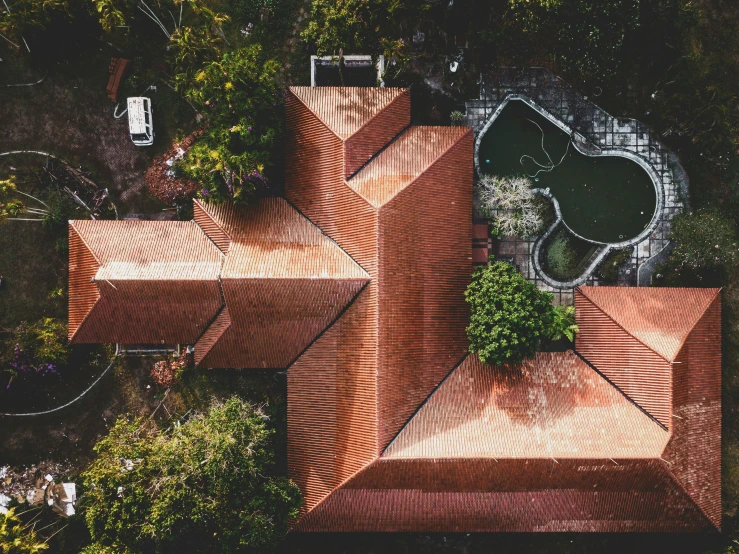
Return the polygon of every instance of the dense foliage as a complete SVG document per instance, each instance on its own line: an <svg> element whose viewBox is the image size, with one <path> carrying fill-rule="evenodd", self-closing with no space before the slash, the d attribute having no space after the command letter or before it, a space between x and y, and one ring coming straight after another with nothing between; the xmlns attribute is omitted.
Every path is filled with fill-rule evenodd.
<svg viewBox="0 0 739 554"><path fill-rule="evenodd" d="M575 334L579 332L579 328L575 322L575 306L567 306L559 305L554 307L551 327L547 330L547 339L554 341L558 341L564 338L571 342L575 341Z"/></svg>
<svg viewBox="0 0 739 554"><path fill-rule="evenodd" d="M235 552L245 548L271 549L284 534L289 520L296 517L301 503L299 488L286 478L272 475L274 461L271 440L274 431L269 428L263 411L233 397L224 403L214 403L207 413L194 416L180 426L164 431L150 429L146 421L119 419L110 431L95 447L96 459L82 475L87 488L85 517L92 539L100 545L128 549L132 553L148 551L213 552Z"/></svg>
<svg viewBox="0 0 739 554"><path fill-rule="evenodd" d="M511 265L505 262L495 262L490 265L477 268L473 275L472 281L465 294L466 301L470 304L471 312L467 335L470 341L470 351L477 353L484 363L493 365L504 364L514 364L535 353L542 339L548 336L553 322L553 296L549 293L538 290L534 284L528 281Z"/></svg>
<svg viewBox="0 0 739 554"><path fill-rule="evenodd" d="M3 350L0 354L0 367L10 376L5 388L10 388L15 379L26 380L36 375L45 375L54 373L67 362L70 350L67 339L67 328L65 324L50 318L45 318L32 324L22 323L12 331L9 338L4 341Z"/></svg>
<svg viewBox="0 0 739 554"><path fill-rule="evenodd" d="M24 523L15 513L15 509L11 508L6 514L0 513L0 554L38 554L48 549L48 544L38 537L34 527Z"/></svg>
<svg viewBox="0 0 739 554"><path fill-rule="evenodd" d="M279 68L277 62L264 58L260 45L250 46L224 54L221 60L209 63L198 73L186 91L186 96L194 103L203 108L206 115L207 127L203 135L192 147L177 165L179 171L189 178L201 184L200 196L206 200L217 202L225 200L246 201L253 191L266 188L265 169L269 167L281 132L282 123L280 117L283 95L276 79Z"/></svg>

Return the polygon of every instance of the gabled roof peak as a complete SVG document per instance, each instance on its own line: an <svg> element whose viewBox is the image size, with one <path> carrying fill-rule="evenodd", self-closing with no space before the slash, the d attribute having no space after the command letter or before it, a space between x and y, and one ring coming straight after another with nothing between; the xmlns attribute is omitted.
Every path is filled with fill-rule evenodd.
<svg viewBox="0 0 739 554"><path fill-rule="evenodd" d="M335 134L341 139L345 140L352 136L396 99L408 91L408 89L394 88L364 87L290 87L290 91L299 99Z"/></svg>

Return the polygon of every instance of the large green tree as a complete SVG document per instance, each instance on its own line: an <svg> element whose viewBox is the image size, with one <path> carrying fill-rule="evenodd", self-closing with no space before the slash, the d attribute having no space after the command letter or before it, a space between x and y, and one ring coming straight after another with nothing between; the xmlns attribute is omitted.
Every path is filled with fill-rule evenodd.
<svg viewBox="0 0 739 554"><path fill-rule="evenodd" d="M470 323L467 329L467 335L470 341L470 351L478 354L482 362L490 365L514 364L535 353L542 339L551 335L554 317L552 304L553 296L549 293L538 290L534 284L528 281L508 262L495 262L490 265L477 268L464 296L471 307Z"/></svg>
<svg viewBox="0 0 739 554"><path fill-rule="evenodd" d="M280 117L283 95L277 79L280 64L264 57L260 46L256 44L224 54L220 60L206 64L186 88L186 96L195 104L202 108L206 117L207 129L178 165L178 170L202 185L200 196L207 200L217 202L225 200L245 201L255 189L266 186L265 171L271 164L282 126Z"/></svg>
<svg viewBox="0 0 739 554"><path fill-rule="evenodd" d="M206 413L196 415L180 426L167 431L153 430L142 420L119 419L106 437L95 446L97 457L82 476L87 487L85 518L93 540L100 546L111 546L134 553L147 551L212 552L235 552L250 548L263 550L272 549L286 531L288 521L298 516L298 509L302 502L299 490L290 480L273 474L274 458L271 442L273 434L262 411L233 396L224 403L214 403Z"/></svg>

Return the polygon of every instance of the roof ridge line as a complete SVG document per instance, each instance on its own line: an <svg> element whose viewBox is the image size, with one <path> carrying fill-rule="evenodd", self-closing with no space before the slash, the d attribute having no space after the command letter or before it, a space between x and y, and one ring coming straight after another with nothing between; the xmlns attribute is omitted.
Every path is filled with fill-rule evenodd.
<svg viewBox="0 0 739 554"><path fill-rule="evenodd" d="M340 489L360 473L364 471L381 459L378 455L369 462L361 467L356 471L339 483L314 506L296 519L296 523L300 523L306 516L315 510L329 498L333 494Z"/></svg>
<svg viewBox="0 0 739 554"><path fill-rule="evenodd" d="M217 312L198 337L193 343L193 350L197 344L205 335L207 333L228 307L225 300L225 296L223 292L220 277L218 280L219 290L221 297L223 303ZM228 329L230 329L233 324L232 320L223 330L211 347L205 352L201 358L201 362L221 339ZM193 359L195 355L193 351Z"/></svg>
<svg viewBox="0 0 739 554"><path fill-rule="evenodd" d="M303 350L300 351L293 360L288 363L284 370L288 371L307 351L310 348L338 321L348 310L355 302L368 286L372 279L368 279L360 288L350 300L338 313L333 320L329 322L327 326L316 335Z"/></svg>
<svg viewBox="0 0 739 554"><path fill-rule="evenodd" d="M604 374L584 356L573 347L571 351L616 390L625 398L642 412L650 419L664 430L671 434L670 429L659 421L645 409L636 402L617 385Z"/></svg>
<svg viewBox="0 0 739 554"><path fill-rule="evenodd" d="M441 161L450 151L453 148L463 140L468 134L472 133L472 129L468 127L468 130L455 140L447 147L422 171L399 190L385 200L382 205L376 205L357 191L349 184L348 179L345 179L345 184L354 190L357 194L368 202L373 207L378 210L391 201L404 191L411 187L414 183L424 175L435 165ZM395 137L391 142L386 145L388 147L413 127L421 128L444 127L446 126L430 126L409 124L404 130ZM385 148L384 148L374 156L364 165L359 169L364 169L369 163L376 159ZM359 173L357 172L350 177L353 178Z"/></svg>
<svg viewBox="0 0 739 554"><path fill-rule="evenodd" d="M663 355L637 337L618 322L608 313L603 308L598 305L587 295L583 292L580 286L576 286L575 290L580 292L590 303L609 319L618 327L622 329L625 333L641 344L666 362L672 364L673 360L669 360Z"/></svg>
<svg viewBox="0 0 739 554"><path fill-rule="evenodd" d="M71 344L74 339L95 308L102 298L102 295L95 279L94 283L97 294L97 298L85 316L80 322L72 335L68 337L68 344ZM87 243L78 229L74 226L73 222L74 220L68 220L69 227L73 230L84 246L96 261L98 265L96 272L97 273L103 265Z"/></svg>
<svg viewBox="0 0 739 554"><path fill-rule="evenodd" d="M394 87L367 87L369 88L373 88L389 90L394 88L401 91L398 95L391 100L391 101L372 116L353 133L346 138L348 139L360 133L365 127L399 99L405 95L410 93L410 88ZM344 88L366 88L364 87L341 87ZM410 118L410 105L409 107L409 120Z"/></svg>
<svg viewBox="0 0 739 554"><path fill-rule="evenodd" d="M230 233L226 232L225 228L219 223L205 207L205 204L196 198L193 198L193 204L197 204L203 212L212 222L229 240L228 251L234 241L234 239ZM215 242L201 226L197 222L194 217L191 220L216 247L221 253L224 259L228 252L223 252ZM221 269L223 268L223 263Z"/></svg>
<svg viewBox="0 0 739 554"><path fill-rule="evenodd" d="M372 278L370 273L336 241L327 234L321 227L316 224L309 218L295 205L291 201L285 197L280 197L301 216L307 220L312 225L325 237L334 244L362 270L366 274L367 278L371 280Z"/></svg>
<svg viewBox="0 0 739 554"><path fill-rule="evenodd" d="M293 88L298 88L296 87L289 87L288 89L292 95L294 97L302 104L306 107L306 108L319 122L322 125L327 129L338 139L343 143L344 141L336 132L332 130L314 110L301 98L293 92ZM313 87L302 87L305 88L315 88Z"/></svg>
<svg viewBox="0 0 739 554"><path fill-rule="evenodd" d="M83 236L76 227L73 222L76 221L81 221L79 220L69 220L69 225L75 232L79 238L93 257L100 266L104 265L102 263L94 251L89 245ZM88 221L86 220L80 220L83 221Z"/></svg>
<svg viewBox="0 0 739 554"><path fill-rule="evenodd" d="M668 478L672 480L677 487L683 492L698 509L703 516L707 519L711 526L720 531L720 526L716 526L713 521L708 515L703 508L685 488L682 484L672 472L668 463L661 456L657 462L662 465L666 471Z"/></svg>
<svg viewBox="0 0 739 554"><path fill-rule="evenodd" d="M690 335L701 320L713 304L720 293L723 287L718 287L714 295L707 304L706 306L697 318L696 323L681 340L677 349L677 354L680 353Z"/></svg>
<svg viewBox="0 0 739 554"><path fill-rule="evenodd" d="M410 129L414 124L410 121L406 126L389 141L372 155L371 157L349 176L344 178L344 183L348 185L350 180L351 180L355 177L381 154L386 150ZM360 194L360 195L371 204L365 197Z"/></svg>
<svg viewBox="0 0 739 554"><path fill-rule="evenodd" d="M433 389L421 403L417 407L398 431L383 449L378 458L383 458L389 447L407 427L413 419L428 402L431 398L439 389L443 384L462 364L472 353L467 352L450 370L438 384Z"/></svg>

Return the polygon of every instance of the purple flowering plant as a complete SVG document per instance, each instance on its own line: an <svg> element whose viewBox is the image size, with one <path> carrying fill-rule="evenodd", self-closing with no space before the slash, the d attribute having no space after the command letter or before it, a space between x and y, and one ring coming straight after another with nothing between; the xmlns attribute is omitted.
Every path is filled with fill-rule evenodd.
<svg viewBox="0 0 739 554"><path fill-rule="evenodd" d="M0 355L0 368L10 376L5 389L9 389L16 380L30 381L36 377L42 377L57 373L58 369L67 363L69 356L69 349L67 338L67 328L65 324L51 318L45 318L31 324L22 323L11 331L9 338L5 340Z"/></svg>

